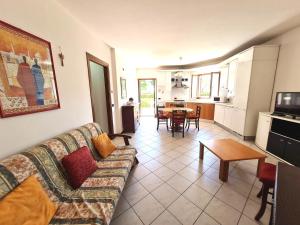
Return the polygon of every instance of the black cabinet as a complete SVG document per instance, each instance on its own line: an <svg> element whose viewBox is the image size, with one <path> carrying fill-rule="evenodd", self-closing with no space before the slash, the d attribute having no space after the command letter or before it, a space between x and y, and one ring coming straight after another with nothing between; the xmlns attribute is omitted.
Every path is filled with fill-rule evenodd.
<svg viewBox="0 0 300 225"><path fill-rule="evenodd" d="M269 135L267 147L267 151L268 151L277 156L281 158L285 157L284 156L284 151L286 143L285 138L284 139L281 135L271 132L270 131Z"/></svg>
<svg viewBox="0 0 300 225"><path fill-rule="evenodd" d="M269 134L269 137L267 147L267 151L268 151L273 154L294 165L300 167L300 141L295 140L285 136L275 133L271 131Z"/></svg>
<svg viewBox="0 0 300 225"><path fill-rule="evenodd" d="M300 167L300 143L299 141L289 140L287 138L286 142L285 151L285 155L284 159L294 165Z"/></svg>

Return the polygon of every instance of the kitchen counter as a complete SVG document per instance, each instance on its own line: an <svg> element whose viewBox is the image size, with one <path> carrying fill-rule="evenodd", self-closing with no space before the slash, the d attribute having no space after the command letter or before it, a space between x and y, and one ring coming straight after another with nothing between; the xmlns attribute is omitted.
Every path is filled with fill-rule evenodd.
<svg viewBox="0 0 300 225"><path fill-rule="evenodd" d="M190 99L188 100L184 100L185 103L197 103L210 104L221 103L217 101L213 101L212 99ZM162 102L169 102L171 103L176 102L180 102L180 100L166 100Z"/></svg>
<svg viewBox="0 0 300 225"><path fill-rule="evenodd" d="M164 100L166 108L167 107L171 107L171 104L174 103L182 103L186 106L185 107L193 109L193 112L196 112L197 106L199 106L201 107L200 118L201 119L213 121L214 117L215 102L213 100L207 99L197 99L195 100L189 100L181 102L182 101L176 101L172 100L168 101L169 100L165 101Z"/></svg>

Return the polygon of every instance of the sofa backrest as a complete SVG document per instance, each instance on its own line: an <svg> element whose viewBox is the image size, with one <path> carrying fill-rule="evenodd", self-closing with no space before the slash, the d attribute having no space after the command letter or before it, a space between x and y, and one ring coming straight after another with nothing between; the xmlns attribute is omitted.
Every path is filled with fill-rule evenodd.
<svg viewBox="0 0 300 225"><path fill-rule="evenodd" d="M92 154L96 160L100 160L100 157L94 147L91 138L102 133L101 129L97 123L90 123L45 141L36 146L30 148L23 152L11 156L0 161L0 199L7 194L28 177L35 174L49 195L54 201L56 198L67 199L71 194L74 198L74 192L66 182L66 176L60 160L66 155L76 150L81 147L86 146L90 148Z"/></svg>

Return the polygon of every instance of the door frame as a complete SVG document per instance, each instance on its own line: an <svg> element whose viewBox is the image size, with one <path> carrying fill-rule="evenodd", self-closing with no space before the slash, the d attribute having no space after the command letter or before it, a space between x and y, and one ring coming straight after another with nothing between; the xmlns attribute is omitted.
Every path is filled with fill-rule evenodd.
<svg viewBox="0 0 300 225"><path fill-rule="evenodd" d="M154 93L154 117L156 113L157 96L157 79L155 78L138 78L138 99L140 104L139 105L139 110L141 113L141 106L140 91L140 80L153 80L155 84ZM139 114L142 116L144 115Z"/></svg>
<svg viewBox="0 0 300 225"><path fill-rule="evenodd" d="M89 61L93 62L104 67L105 91L106 93L106 106L107 110L108 122L109 133L112 134L114 133L113 124L112 108L112 104L110 90L110 81L109 64L104 61L103 61L98 58L87 52L86 51L87 64L88 70L89 86L91 103L92 109L93 120L95 123L95 110L93 106L92 92L91 87L92 80L91 75L91 71ZM100 126L101 128L101 124L99 124Z"/></svg>

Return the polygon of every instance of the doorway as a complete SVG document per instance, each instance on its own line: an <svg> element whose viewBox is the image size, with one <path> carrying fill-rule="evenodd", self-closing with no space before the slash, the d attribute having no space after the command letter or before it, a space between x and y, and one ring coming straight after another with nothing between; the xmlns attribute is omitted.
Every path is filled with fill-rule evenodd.
<svg viewBox="0 0 300 225"><path fill-rule="evenodd" d="M138 79L139 103L140 101L140 115L143 116L153 116L155 115L156 99L156 79L153 78L149 79Z"/></svg>
<svg viewBox="0 0 300 225"><path fill-rule="evenodd" d="M110 88L109 64L103 61L88 53L86 53L88 70L89 81L92 109L93 117L93 121L99 124L102 130L107 133L113 133L112 105L111 103Z"/></svg>

